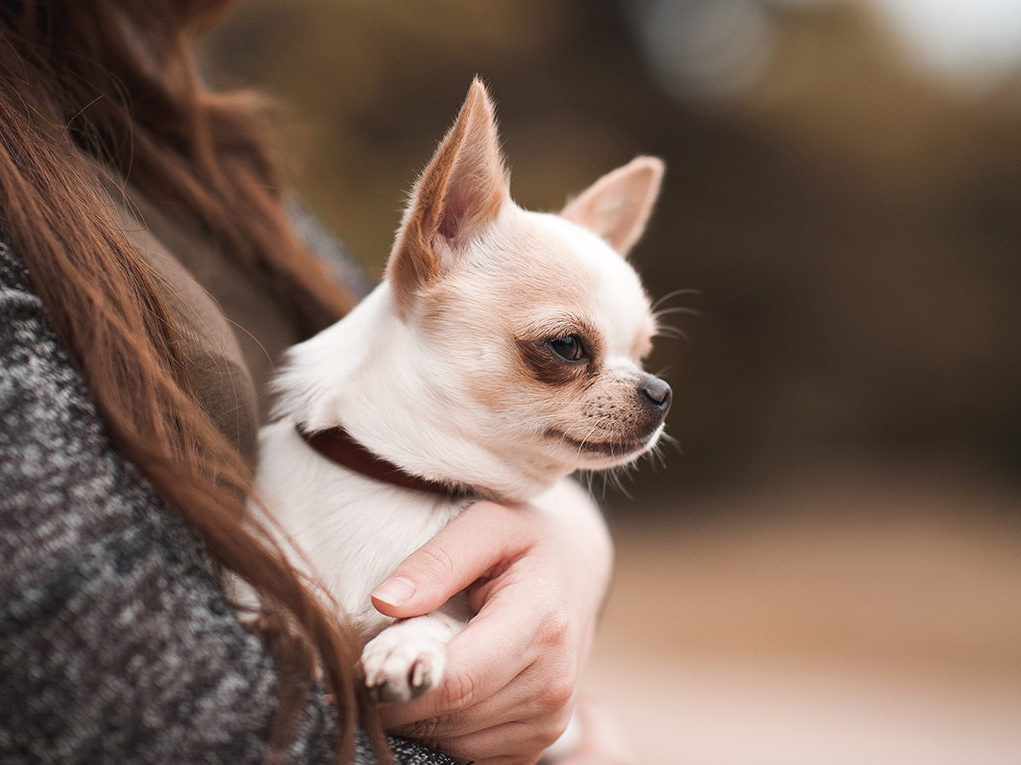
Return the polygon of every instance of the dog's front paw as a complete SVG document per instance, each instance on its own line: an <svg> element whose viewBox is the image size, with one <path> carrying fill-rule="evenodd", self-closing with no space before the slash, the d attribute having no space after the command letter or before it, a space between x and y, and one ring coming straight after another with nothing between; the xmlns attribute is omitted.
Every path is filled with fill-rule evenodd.
<svg viewBox="0 0 1021 765"><path fill-rule="evenodd" d="M405 702L437 686L441 680L445 664L445 644L429 635L391 628L384 631L366 645L362 653L361 662L367 687L374 701L388 703Z"/></svg>

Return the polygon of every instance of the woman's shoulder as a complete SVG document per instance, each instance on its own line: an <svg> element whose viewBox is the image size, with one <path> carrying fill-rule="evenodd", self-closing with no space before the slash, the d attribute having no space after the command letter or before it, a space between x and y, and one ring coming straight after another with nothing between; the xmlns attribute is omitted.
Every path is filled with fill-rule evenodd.
<svg viewBox="0 0 1021 765"><path fill-rule="evenodd" d="M114 449L86 386L50 324L42 300L35 294L28 270L11 247L0 241L0 561L0 718L12 723L0 735L0 761L27 759L72 761L123 760L154 762L206 760L256 762L266 758L277 702L277 669L272 655L258 637L243 628L225 599L197 534L165 507L140 472ZM333 757L335 726L319 694L312 693L292 738L290 757L299 762L328 761ZM393 741L394 754L401 763L452 762L409 742ZM373 761L361 739L356 762Z"/></svg>
<svg viewBox="0 0 1021 765"><path fill-rule="evenodd" d="M24 296L34 295L31 285L31 279L28 271L24 264L14 251L4 240L0 237L0 292L11 293L20 293Z"/></svg>
<svg viewBox="0 0 1021 765"><path fill-rule="evenodd" d="M223 597L198 536L165 507L140 472L115 450L86 385L52 327L23 264L9 246L0 246L0 561L0 677L0 717L12 723L13 739L0 733L0 761L18 751L28 759L76 761L130 759L141 762L197 760L200 752L245 763L265 757L276 700L274 660L257 638L243 629ZM319 711L299 746L326 753L333 747L329 716ZM74 720L96 722L77 726L65 716L68 709L76 710Z"/></svg>
<svg viewBox="0 0 1021 765"><path fill-rule="evenodd" d="M347 287L357 296L364 297L375 286L373 281L358 258L353 255L348 247L323 224L295 194L287 196L287 205L289 216L297 234L308 248L319 258L327 264L336 279Z"/></svg>

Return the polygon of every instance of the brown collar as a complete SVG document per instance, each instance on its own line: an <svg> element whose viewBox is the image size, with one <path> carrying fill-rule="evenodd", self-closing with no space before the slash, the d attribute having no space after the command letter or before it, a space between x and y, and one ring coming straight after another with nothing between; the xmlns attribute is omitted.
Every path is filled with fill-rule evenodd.
<svg viewBox="0 0 1021 765"><path fill-rule="evenodd" d="M416 476L406 472L396 465L372 453L358 442L342 426L315 432L307 432L301 425L297 425L296 430L303 440L320 454L331 461L374 480L408 489L442 495L454 499L472 496L472 491L455 485L450 485Z"/></svg>

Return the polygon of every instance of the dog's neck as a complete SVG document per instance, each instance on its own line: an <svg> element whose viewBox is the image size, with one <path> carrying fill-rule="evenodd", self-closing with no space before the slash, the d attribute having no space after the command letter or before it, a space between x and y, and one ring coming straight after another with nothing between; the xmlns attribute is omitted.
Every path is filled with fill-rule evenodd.
<svg viewBox="0 0 1021 765"><path fill-rule="evenodd" d="M478 494L466 487L429 480L409 473L391 462L373 453L355 439L342 427L312 432L297 424L296 430L307 444L321 455L332 462L376 481L415 491L441 495L453 500L474 498Z"/></svg>

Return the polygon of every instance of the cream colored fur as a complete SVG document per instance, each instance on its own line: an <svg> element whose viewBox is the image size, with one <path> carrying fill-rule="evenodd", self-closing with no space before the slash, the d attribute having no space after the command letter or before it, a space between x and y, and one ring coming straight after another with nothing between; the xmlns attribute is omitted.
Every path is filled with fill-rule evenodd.
<svg viewBox="0 0 1021 765"><path fill-rule="evenodd" d="M620 466L653 447L662 432L662 414L638 390L650 377L640 367L655 329L648 298L624 256L640 235L658 192L663 167L657 159L642 157L604 177L557 215L524 211L511 201L499 151L492 106L483 86L476 80L455 123L417 185L389 261L386 279L342 321L292 349L275 385L280 397L273 422L261 431L257 482L271 512L314 576L358 626L367 644L362 658L367 682L383 700L403 700L435 686L442 676L445 646L470 617L465 597L456 598L438 613L394 624L371 607L370 593L398 564L460 512L465 503L380 483L340 467L313 451L296 433L298 423L313 431L342 425L364 447L415 475L472 488L481 496L508 501L544 501L542 495L572 471ZM572 362L560 357L550 343L569 335L584 336L589 358Z"/></svg>

